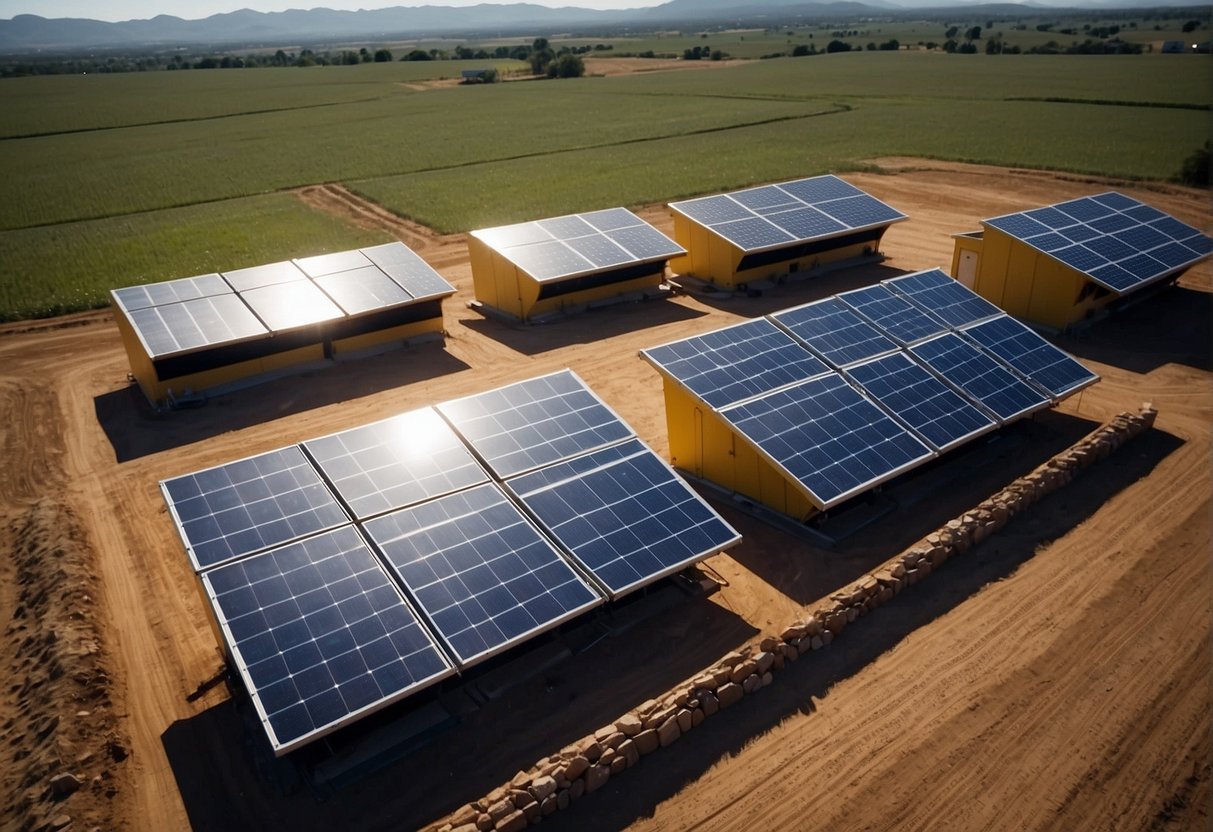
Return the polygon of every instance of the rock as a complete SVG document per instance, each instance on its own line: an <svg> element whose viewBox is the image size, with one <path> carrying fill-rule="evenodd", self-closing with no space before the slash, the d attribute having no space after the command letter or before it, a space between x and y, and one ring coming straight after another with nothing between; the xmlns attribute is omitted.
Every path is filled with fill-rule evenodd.
<svg viewBox="0 0 1213 832"><path fill-rule="evenodd" d="M806 634L806 629L803 624L792 624L781 631L780 638L785 642L790 642L795 639L803 638Z"/></svg>
<svg viewBox="0 0 1213 832"><path fill-rule="evenodd" d="M513 777L510 784L512 788L522 790L526 789L530 784L532 780L532 776L530 772L520 771Z"/></svg>
<svg viewBox="0 0 1213 832"><path fill-rule="evenodd" d="M762 675L761 680L761 687L765 687L770 685L773 681L773 674L768 671Z"/></svg>
<svg viewBox="0 0 1213 832"><path fill-rule="evenodd" d="M527 791L523 790L511 790L511 798L514 803L516 809L524 809L528 806L537 803L536 799Z"/></svg>
<svg viewBox="0 0 1213 832"><path fill-rule="evenodd" d="M859 616L859 609L856 607L849 607L845 614L847 623L853 623Z"/></svg>
<svg viewBox="0 0 1213 832"><path fill-rule="evenodd" d="M761 687L761 677L755 673L749 676L742 682L742 686L744 693L749 694L753 693Z"/></svg>
<svg viewBox="0 0 1213 832"><path fill-rule="evenodd" d="M487 813L491 819L494 825L500 824L501 820L516 810L513 800L510 798L503 798L495 802L487 809Z"/></svg>
<svg viewBox="0 0 1213 832"><path fill-rule="evenodd" d="M614 749L606 749L598 761L598 765L609 767L614 760L618 755Z"/></svg>
<svg viewBox="0 0 1213 832"><path fill-rule="evenodd" d="M732 651L720 659L720 665L732 668L746 659L749 652L736 651Z"/></svg>
<svg viewBox="0 0 1213 832"><path fill-rule="evenodd" d="M473 823L466 824L455 826L451 828L451 832L478 832L478 827Z"/></svg>
<svg viewBox="0 0 1213 832"><path fill-rule="evenodd" d="M760 675L770 670L773 665L775 660L775 656L773 652L762 652L755 657L756 670Z"/></svg>
<svg viewBox="0 0 1213 832"><path fill-rule="evenodd" d="M476 822L476 828L482 832L489 832L495 828L495 822L489 814L485 813L479 815Z"/></svg>
<svg viewBox="0 0 1213 832"><path fill-rule="evenodd" d="M82 784L82 780L74 774L65 772L55 775L50 778L49 784L52 796L56 799L61 799L70 795L79 789Z"/></svg>
<svg viewBox="0 0 1213 832"><path fill-rule="evenodd" d="M711 716L718 712L720 706L719 701L715 693L705 693L700 697L701 708L705 716Z"/></svg>
<svg viewBox="0 0 1213 832"><path fill-rule="evenodd" d="M568 792L571 800L577 800L585 793L586 783L584 779L580 778L574 781Z"/></svg>
<svg viewBox="0 0 1213 832"><path fill-rule="evenodd" d="M498 822L496 826L497 832L521 832L527 827L528 823L525 814L521 811L515 811Z"/></svg>
<svg viewBox="0 0 1213 832"><path fill-rule="evenodd" d="M458 827L470 824L474 825L479 812L473 805L467 804L457 811L451 816L450 821L454 827Z"/></svg>
<svg viewBox="0 0 1213 832"><path fill-rule="evenodd" d="M593 765L587 772L584 781L585 793L592 793L606 784L609 779L611 771L608 767L601 765Z"/></svg>
<svg viewBox="0 0 1213 832"><path fill-rule="evenodd" d="M820 635L814 635L810 641L810 645L812 650L820 650L824 645L823 637Z"/></svg>
<svg viewBox="0 0 1213 832"><path fill-rule="evenodd" d="M578 749L579 754L590 762L594 762L601 756L602 748L599 742L592 737L588 737L579 744Z"/></svg>
<svg viewBox="0 0 1213 832"><path fill-rule="evenodd" d="M626 739L626 735L619 731L613 731L612 732L603 743L605 749L617 749L622 742Z"/></svg>
<svg viewBox="0 0 1213 832"><path fill-rule="evenodd" d="M678 707L671 704L661 708L653 713L644 720L644 727L647 729L655 729L677 713Z"/></svg>
<svg viewBox="0 0 1213 832"><path fill-rule="evenodd" d="M623 756L617 756L611 763L609 767L610 774L613 775L620 774L628 768L628 762Z"/></svg>
<svg viewBox="0 0 1213 832"><path fill-rule="evenodd" d="M590 761L585 757L579 755L570 760L566 767L565 774L568 780L573 781L577 780L590 766Z"/></svg>
<svg viewBox="0 0 1213 832"><path fill-rule="evenodd" d="M530 786L530 792L538 801L542 801L554 794L557 790L557 784L554 778L547 776L542 776L535 779Z"/></svg>
<svg viewBox="0 0 1213 832"><path fill-rule="evenodd" d="M718 691L719 687L730 682L732 670L730 666L723 666L715 672L713 689Z"/></svg>
<svg viewBox="0 0 1213 832"><path fill-rule="evenodd" d="M681 733L687 733L692 727L692 718L691 711L685 709L680 710L676 716L676 720Z"/></svg>
<svg viewBox="0 0 1213 832"><path fill-rule="evenodd" d="M820 619L815 616L810 616L805 623L805 634L810 637L819 635L822 629L822 625Z"/></svg>
<svg viewBox="0 0 1213 832"><path fill-rule="evenodd" d="M847 622L845 613L835 612L826 617L824 624L825 631L837 634L843 630Z"/></svg>
<svg viewBox="0 0 1213 832"><path fill-rule="evenodd" d="M700 708L695 708L690 712L691 716L691 726L692 728L700 726L705 718L704 711Z"/></svg>
<svg viewBox="0 0 1213 832"><path fill-rule="evenodd" d="M752 674L757 670L757 663L752 660L746 660L734 667L730 679L732 683L739 683Z"/></svg>
<svg viewBox="0 0 1213 832"><path fill-rule="evenodd" d="M632 740L628 740L619 747L619 753L626 761L628 767L634 766L639 762L640 754L635 742Z"/></svg>
<svg viewBox="0 0 1213 832"><path fill-rule="evenodd" d="M824 647L831 644L835 637L834 632L826 631L822 633L821 639Z"/></svg>
<svg viewBox="0 0 1213 832"><path fill-rule="evenodd" d="M735 683L730 682L719 689L717 693L719 704L721 708L725 708L729 707L742 699L745 693L741 686Z"/></svg>
<svg viewBox="0 0 1213 832"><path fill-rule="evenodd" d="M636 748L639 754L644 755L656 750L659 746L659 737L656 730L650 729L637 734L633 739Z"/></svg>
<svg viewBox="0 0 1213 832"><path fill-rule="evenodd" d="M594 738L602 745L606 745L606 739L613 734L616 730L612 724L598 729L594 734Z"/></svg>
<svg viewBox="0 0 1213 832"><path fill-rule="evenodd" d="M769 653L774 651L777 643L776 639L768 636L761 640L759 648L761 652Z"/></svg>
<svg viewBox="0 0 1213 832"><path fill-rule="evenodd" d="M625 715L615 722L616 729L627 737L635 737L642 729L642 722L633 712Z"/></svg>
<svg viewBox="0 0 1213 832"><path fill-rule="evenodd" d="M72 823L72 818L65 814L54 815L49 821L48 825L50 829L55 830L63 829Z"/></svg>
<svg viewBox="0 0 1213 832"><path fill-rule="evenodd" d="M571 790L565 789L558 792L556 796L557 798L557 805L558 809L563 810L567 809L571 800L570 791Z"/></svg>
<svg viewBox="0 0 1213 832"><path fill-rule="evenodd" d="M541 816L541 805L537 802L532 802L522 809L523 813L528 825L537 822Z"/></svg>
<svg viewBox="0 0 1213 832"><path fill-rule="evenodd" d="M544 799L540 805L540 812L542 816L549 816L554 813L559 809L559 801L557 795L554 794Z"/></svg>
<svg viewBox="0 0 1213 832"><path fill-rule="evenodd" d="M681 735L681 731L678 721L676 717L670 717L658 730L659 745L662 747L667 747L677 740Z"/></svg>

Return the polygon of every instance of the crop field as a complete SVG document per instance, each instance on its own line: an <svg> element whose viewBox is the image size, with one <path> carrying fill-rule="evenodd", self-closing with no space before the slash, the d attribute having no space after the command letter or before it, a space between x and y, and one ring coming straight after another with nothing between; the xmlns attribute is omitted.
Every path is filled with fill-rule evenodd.
<svg viewBox="0 0 1213 832"><path fill-rule="evenodd" d="M748 62L715 71L647 73L467 87L414 83L459 72L460 62L400 62L347 67L199 71L12 79L0 83L4 120L0 166L10 197L0 211L0 319L16 319L104 304L108 288L359 246L368 233L313 214L288 192L307 185L337 181L404 216L446 233L612 205L646 204L760 182L859 168L879 156L915 156L1146 179L1167 179L1207 137L1213 82L1208 56L1001 56L868 52Z"/></svg>

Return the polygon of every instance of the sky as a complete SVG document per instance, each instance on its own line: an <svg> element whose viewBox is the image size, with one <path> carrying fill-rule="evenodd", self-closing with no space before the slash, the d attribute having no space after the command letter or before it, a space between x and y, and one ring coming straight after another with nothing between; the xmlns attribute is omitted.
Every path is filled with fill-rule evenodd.
<svg viewBox="0 0 1213 832"><path fill-rule="evenodd" d="M84 18L109 21L120 21L151 18L163 13L187 19L198 19L246 8L269 12L320 7L341 10L373 9L400 6L472 6L487 0L338 0L211 0L191 0L187 3L175 0L79 0L0 0L0 19L9 19L20 14L34 14L46 18ZM571 6L596 9L620 9L656 6L666 0L524 0L529 3L552 7Z"/></svg>

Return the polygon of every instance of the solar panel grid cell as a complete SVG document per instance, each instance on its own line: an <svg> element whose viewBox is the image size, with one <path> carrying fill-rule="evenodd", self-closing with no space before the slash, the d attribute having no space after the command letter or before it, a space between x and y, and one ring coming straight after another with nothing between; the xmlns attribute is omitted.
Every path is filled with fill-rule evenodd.
<svg viewBox="0 0 1213 832"><path fill-rule="evenodd" d="M850 228L856 229L893 221L904 216L866 193L842 199L819 203L815 207Z"/></svg>
<svg viewBox="0 0 1213 832"><path fill-rule="evenodd" d="M1096 218L1106 216L1113 213L1113 209L1090 198L1080 198L1052 206L1082 222L1088 222Z"/></svg>
<svg viewBox="0 0 1213 832"><path fill-rule="evenodd" d="M620 228L606 232L607 237L624 248L638 261L672 257L684 253L684 249L652 226L646 224L637 226Z"/></svg>
<svg viewBox="0 0 1213 832"><path fill-rule="evenodd" d="M243 301L233 293L229 293L164 305L137 309L130 313L131 322L141 338L149 356L155 359L226 342L238 341L265 335L268 331Z"/></svg>
<svg viewBox="0 0 1213 832"><path fill-rule="evenodd" d="M840 294L838 298L875 324L881 332L903 345L946 331L947 327L941 320L880 284L866 287Z"/></svg>
<svg viewBox="0 0 1213 832"><path fill-rule="evenodd" d="M743 250L752 251L764 248L778 246L791 242L794 238L781 228L762 218L752 216L745 219L721 223L712 226L714 231Z"/></svg>
<svg viewBox="0 0 1213 832"><path fill-rule="evenodd" d="M1008 364L1021 374L1056 398L1061 398L1099 378L1066 353L1051 344L1023 324L1005 315L964 329L963 334Z"/></svg>
<svg viewBox="0 0 1213 832"><path fill-rule="evenodd" d="M1040 391L1025 383L1000 362L953 332L910 347L910 353L991 411L1005 424L1021 416L1048 406L1050 402Z"/></svg>
<svg viewBox="0 0 1213 832"><path fill-rule="evenodd" d="M823 176L804 179L781 184L776 186L802 201L811 205L827 201L860 195L863 191L834 176Z"/></svg>
<svg viewBox="0 0 1213 832"><path fill-rule="evenodd" d="M888 286L951 326L957 327L996 315L1002 314L1001 310L937 269L883 281L884 285Z"/></svg>
<svg viewBox="0 0 1213 832"><path fill-rule="evenodd" d="M776 322L787 329L834 365L839 367L895 350L898 346L835 297L771 315Z"/></svg>
<svg viewBox="0 0 1213 832"><path fill-rule="evenodd" d="M357 315L410 303L414 298L381 270L373 266L365 267L314 278L314 282L348 315Z"/></svg>
<svg viewBox="0 0 1213 832"><path fill-rule="evenodd" d="M766 219L792 236L802 240L846 230L846 226L816 209L810 206L766 215Z"/></svg>

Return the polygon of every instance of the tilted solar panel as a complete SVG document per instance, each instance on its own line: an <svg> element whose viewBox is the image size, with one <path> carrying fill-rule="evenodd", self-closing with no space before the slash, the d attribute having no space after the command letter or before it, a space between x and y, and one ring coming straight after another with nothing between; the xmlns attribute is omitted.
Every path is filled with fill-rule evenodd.
<svg viewBox="0 0 1213 832"><path fill-rule="evenodd" d="M836 366L842 366L896 350L898 346L836 297L823 300L775 313L769 317Z"/></svg>
<svg viewBox="0 0 1213 832"><path fill-rule="evenodd" d="M1051 400L1035 387L1026 383L1001 362L957 334L949 332L936 338L913 345L909 349L914 356L989 410L1004 424L1049 406Z"/></svg>
<svg viewBox="0 0 1213 832"><path fill-rule="evenodd" d="M191 351L219 344L247 340L266 336L269 332L243 301L233 292L164 305L136 309L129 313L129 318L149 357L154 359Z"/></svg>
<svg viewBox="0 0 1213 832"><path fill-rule="evenodd" d="M507 486L573 556L608 589L612 599L649 584L738 542L741 537L640 440L633 439L508 480Z"/></svg>
<svg viewBox="0 0 1213 832"><path fill-rule="evenodd" d="M129 312L149 307L165 305L212 296L233 293L232 287L218 274L207 274L198 276L117 289L112 292L122 307Z"/></svg>
<svg viewBox="0 0 1213 832"><path fill-rule="evenodd" d="M900 344L905 345L947 331L947 326L928 311L914 304L880 283L839 294L837 298L875 324L879 330Z"/></svg>
<svg viewBox="0 0 1213 832"><path fill-rule="evenodd" d="M1066 353L1048 342L1038 334L1023 324L1007 316L1002 316L962 329L963 334L1008 364L1022 375L1057 399L1063 397L1097 381L1099 377Z"/></svg>
<svg viewBox="0 0 1213 832"><path fill-rule="evenodd" d="M958 327L1004 313L1000 309L938 269L933 269L883 281L882 283L915 303L952 327Z"/></svg>

